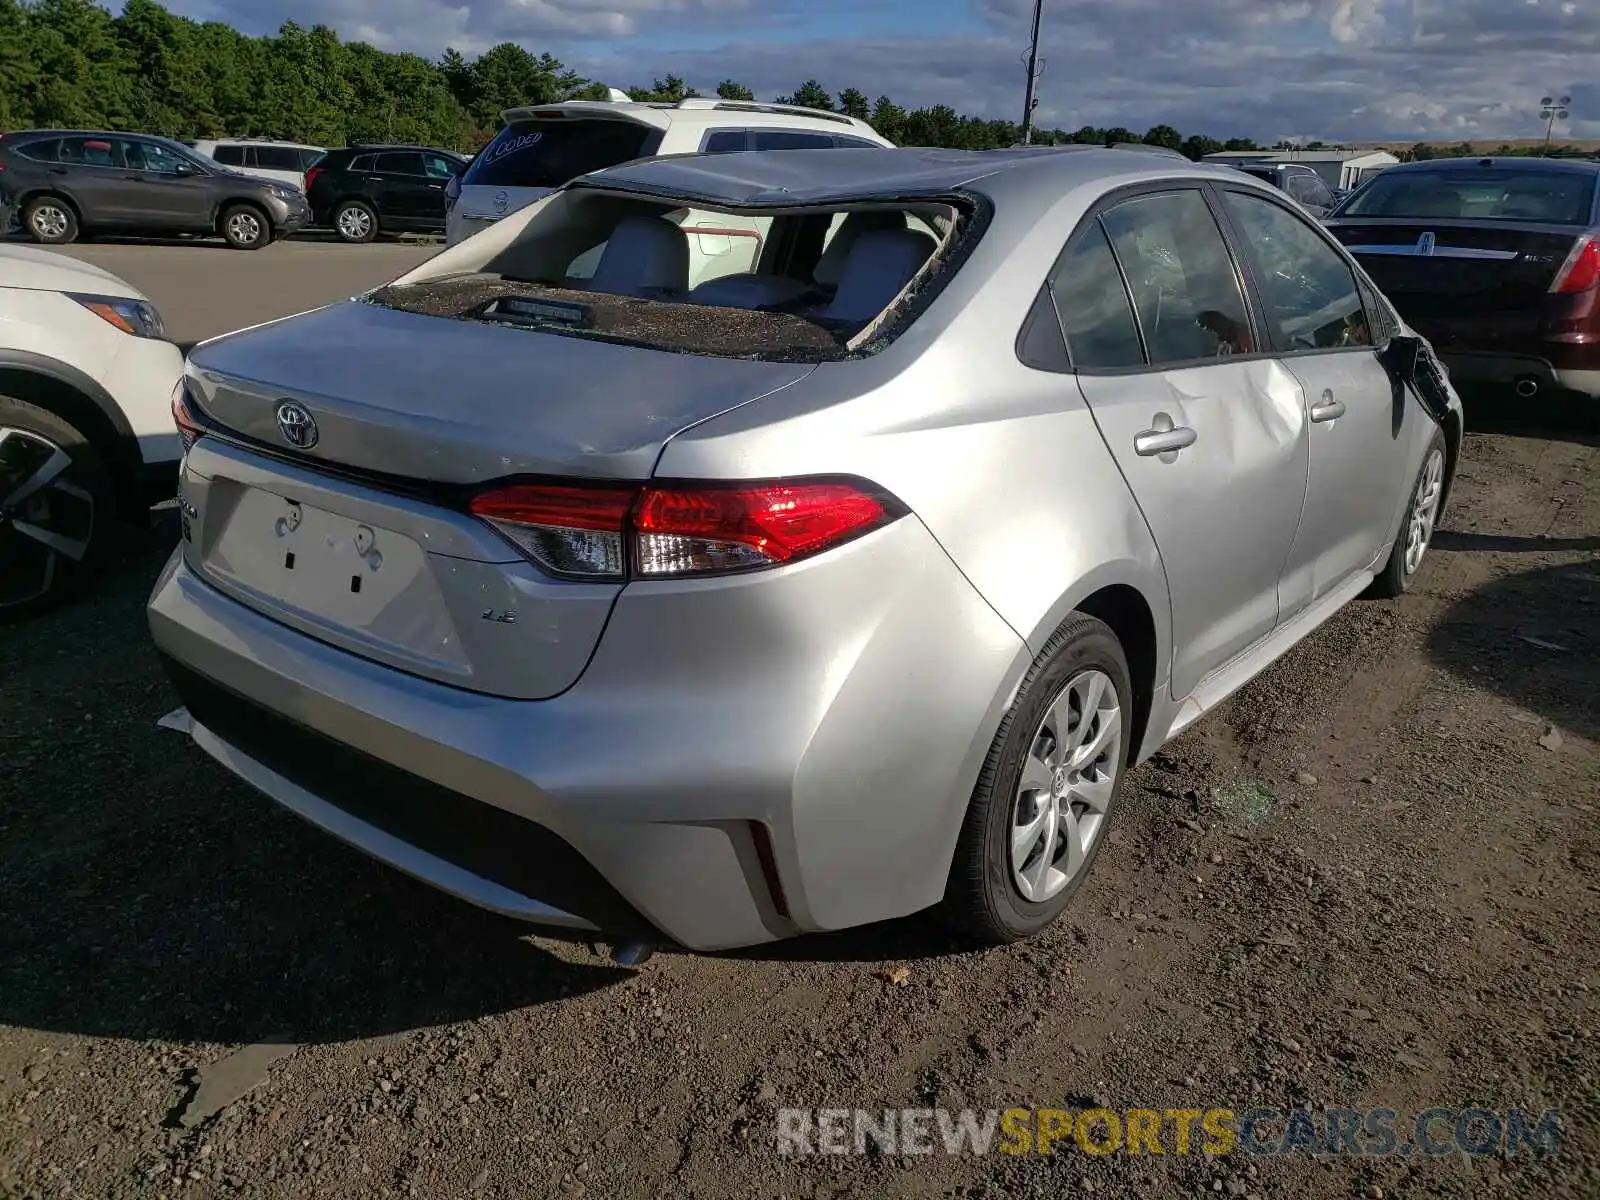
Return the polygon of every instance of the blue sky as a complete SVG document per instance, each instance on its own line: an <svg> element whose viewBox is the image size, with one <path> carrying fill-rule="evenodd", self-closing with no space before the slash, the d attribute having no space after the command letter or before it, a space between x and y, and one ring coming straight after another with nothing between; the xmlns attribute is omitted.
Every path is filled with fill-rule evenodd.
<svg viewBox="0 0 1600 1200"><path fill-rule="evenodd" d="M1600 55L1600 0L1045 0L1045 70L1040 89L1040 120L1065 127L1118 124L1141 130L1159 122L1216 136L1470 139L1539 136L1538 99L1549 91L1574 95L1573 136L1600 137L1600 86L1591 81ZM834 92L850 86L912 106L942 102L968 113L1016 118L1020 110L1030 0L166 0L174 11L206 19L224 19L252 33L273 31L283 19L329 24L346 38L436 56L450 44L470 54L505 39L551 53L588 75L621 87L675 72L705 92L731 76L769 98L814 76Z"/></svg>

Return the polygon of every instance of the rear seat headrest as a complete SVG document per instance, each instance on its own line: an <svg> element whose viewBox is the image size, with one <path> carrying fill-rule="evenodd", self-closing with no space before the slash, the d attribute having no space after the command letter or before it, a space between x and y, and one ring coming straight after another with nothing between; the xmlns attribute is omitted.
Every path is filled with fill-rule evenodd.
<svg viewBox="0 0 1600 1200"><path fill-rule="evenodd" d="M664 218L652 216L629 216L618 222L612 232L588 287L592 291L632 296L650 296L662 293L681 293L687 290L689 274L689 249L686 235L680 227Z"/></svg>
<svg viewBox="0 0 1600 1200"><path fill-rule="evenodd" d="M925 232L908 228L865 231L853 244L845 261L838 288L832 301L815 315L823 319L852 323L865 323L878 315L912 279L937 249L937 241Z"/></svg>
<svg viewBox="0 0 1600 1200"><path fill-rule="evenodd" d="M838 286L849 251L861 234L870 230L902 229L906 227L905 215L899 211L865 210L847 214L822 254L812 273L812 278L817 284L827 288L834 288Z"/></svg>

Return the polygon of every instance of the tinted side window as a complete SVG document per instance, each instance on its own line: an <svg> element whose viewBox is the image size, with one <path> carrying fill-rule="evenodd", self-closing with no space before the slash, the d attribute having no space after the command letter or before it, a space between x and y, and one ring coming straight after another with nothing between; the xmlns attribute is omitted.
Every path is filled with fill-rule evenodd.
<svg viewBox="0 0 1600 1200"><path fill-rule="evenodd" d="M1143 366L1145 359L1128 292L1101 224L1095 220L1074 235L1048 283L1075 368L1088 370Z"/></svg>
<svg viewBox="0 0 1600 1200"><path fill-rule="evenodd" d="M326 156L324 151L312 149L303 149L298 151L299 169L305 169L317 163Z"/></svg>
<svg viewBox="0 0 1600 1200"><path fill-rule="evenodd" d="M90 137L62 138L59 161L77 165L107 167L123 167L123 163L119 145L109 139Z"/></svg>
<svg viewBox="0 0 1600 1200"><path fill-rule="evenodd" d="M659 133L648 126L621 120L561 120L517 122L504 128L478 156L462 180L464 185L503 187L560 187L576 177L649 154L659 142Z"/></svg>
<svg viewBox="0 0 1600 1200"><path fill-rule="evenodd" d="M408 153L402 152L380 154L376 156L376 170L381 173L421 176L424 174L422 156L418 153Z"/></svg>
<svg viewBox="0 0 1600 1200"><path fill-rule="evenodd" d="M370 172L374 170L374 155L367 154L358 156L350 161L346 169L352 172ZM337 163L334 168L337 169Z"/></svg>
<svg viewBox="0 0 1600 1200"><path fill-rule="evenodd" d="M123 143L127 166L131 169L158 174L177 175L186 160L166 147L153 143L130 140Z"/></svg>
<svg viewBox="0 0 1600 1200"><path fill-rule="evenodd" d="M840 148L881 148L876 143L863 139L836 135L833 139L835 145Z"/></svg>
<svg viewBox="0 0 1600 1200"><path fill-rule="evenodd" d="M1138 196L1107 211L1102 219L1130 288L1152 366L1256 351L1246 307L1225 241L1204 198L1197 189Z"/></svg>
<svg viewBox="0 0 1600 1200"><path fill-rule="evenodd" d="M785 150L823 148L834 148L834 138L826 134L778 130L774 131L758 130L754 132L754 150Z"/></svg>
<svg viewBox="0 0 1600 1200"><path fill-rule="evenodd" d="M460 168L458 164L442 155L434 153L426 153L422 155L425 173L429 178L447 180L459 172Z"/></svg>
<svg viewBox="0 0 1600 1200"><path fill-rule="evenodd" d="M1302 217L1267 200L1237 192L1227 192L1226 203L1243 236L1253 262L1263 305L1281 348L1295 350L1371 345L1373 341L1354 275L1347 263Z"/></svg>
<svg viewBox="0 0 1600 1200"><path fill-rule="evenodd" d="M704 152L712 153L744 151L747 147L747 133L743 130L719 130L710 132L705 141Z"/></svg>
<svg viewBox="0 0 1600 1200"><path fill-rule="evenodd" d="M25 158L39 162L57 162L60 140L52 138L31 142L18 146L15 152Z"/></svg>
<svg viewBox="0 0 1600 1200"><path fill-rule="evenodd" d="M245 147L236 145L223 145L217 147L212 157L219 165L238 167L245 165Z"/></svg>
<svg viewBox="0 0 1600 1200"><path fill-rule="evenodd" d="M261 146L255 148L255 164L258 168L285 171L301 171L301 154L297 149L285 147L271 147Z"/></svg>

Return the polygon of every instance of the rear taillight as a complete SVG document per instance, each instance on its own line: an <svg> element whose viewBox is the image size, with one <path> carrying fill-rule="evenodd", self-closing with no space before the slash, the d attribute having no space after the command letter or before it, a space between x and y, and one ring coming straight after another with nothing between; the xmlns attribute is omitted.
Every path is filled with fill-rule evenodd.
<svg viewBox="0 0 1600 1200"><path fill-rule="evenodd" d="M304 187L308 194L316 178L320 173L322 168L318 166L312 166L305 171L304 178Z"/></svg>
<svg viewBox="0 0 1600 1200"><path fill-rule="evenodd" d="M1557 273L1550 289L1552 293L1567 294L1585 292L1600 286L1600 240L1592 235L1584 235L1578 239L1561 268Z"/></svg>
<svg viewBox="0 0 1600 1200"><path fill-rule="evenodd" d="M550 574L573 580L659 579L743 571L792 562L824 551L897 519L905 510L890 496L855 480L812 479L728 485L619 488L531 484L500 488L473 498L469 509Z"/></svg>
<svg viewBox="0 0 1600 1200"><path fill-rule="evenodd" d="M191 449L205 431L204 427L193 411L189 401L186 382L180 379L172 394L171 412L185 452Z"/></svg>

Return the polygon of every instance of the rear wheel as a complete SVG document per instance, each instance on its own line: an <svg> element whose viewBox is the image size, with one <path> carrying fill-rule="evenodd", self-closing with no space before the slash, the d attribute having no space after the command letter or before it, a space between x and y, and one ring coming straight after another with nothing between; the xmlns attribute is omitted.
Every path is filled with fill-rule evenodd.
<svg viewBox="0 0 1600 1200"><path fill-rule="evenodd" d="M351 200L341 203L335 211L334 227L341 239L350 243L370 243L378 233L378 222L374 210L364 202Z"/></svg>
<svg viewBox="0 0 1600 1200"><path fill-rule="evenodd" d="M78 430L52 413L21 400L0 396L0 623L27 618L60 604L92 574L100 559L112 521L114 504L110 477L98 452Z"/></svg>
<svg viewBox="0 0 1600 1200"><path fill-rule="evenodd" d="M30 200L23 209L22 223L31 239L38 243L50 245L69 244L79 236L79 223L76 214L71 205L59 197L46 196Z"/></svg>
<svg viewBox="0 0 1600 1200"><path fill-rule="evenodd" d="M224 211L220 222L222 234L229 245L236 249L247 250L258 250L271 243L273 236L270 220L260 209L248 204L235 204Z"/></svg>
<svg viewBox="0 0 1600 1200"><path fill-rule="evenodd" d="M1059 629L1034 664L999 729L976 788L956 852L943 906L945 916L961 931L984 943L1001 944L1033 935L1057 918L1081 885L1103 845L1129 755L1133 693L1126 657L1113 631L1100 620L1075 612Z"/></svg>

